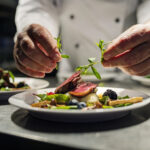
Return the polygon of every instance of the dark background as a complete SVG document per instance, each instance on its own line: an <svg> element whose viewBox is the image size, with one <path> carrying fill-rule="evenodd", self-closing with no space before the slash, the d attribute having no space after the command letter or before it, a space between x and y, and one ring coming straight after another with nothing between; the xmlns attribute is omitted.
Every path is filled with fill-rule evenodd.
<svg viewBox="0 0 150 150"><path fill-rule="evenodd" d="M18 2L18 0L0 0L0 67L1 67L5 69L9 69L14 70L16 69L15 66L12 53L13 53L13 48L14 44L13 39L16 31L15 22L15 13Z"/></svg>

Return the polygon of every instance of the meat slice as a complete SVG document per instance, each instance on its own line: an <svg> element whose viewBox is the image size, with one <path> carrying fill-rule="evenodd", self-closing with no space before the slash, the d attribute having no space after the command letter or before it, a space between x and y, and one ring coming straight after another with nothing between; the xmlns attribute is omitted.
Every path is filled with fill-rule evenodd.
<svg viewBox="0 0 150 150"><path fill-rule="evenodd" d="M74 89L78 84L81 80L80 73L80 71L79 71L75 73L61 84L60 86L55 89L55 93L62 93L63 94Z"/></svg>
<svg viewBox="0 0 150 150"><path fill-rule="evenodd" d="M78 85L77 86L77 87L71 91L69 93L73 96L79 97L83 97L94 91L94 89L98 86L96 84L89 82L82 82Z"/></svg>

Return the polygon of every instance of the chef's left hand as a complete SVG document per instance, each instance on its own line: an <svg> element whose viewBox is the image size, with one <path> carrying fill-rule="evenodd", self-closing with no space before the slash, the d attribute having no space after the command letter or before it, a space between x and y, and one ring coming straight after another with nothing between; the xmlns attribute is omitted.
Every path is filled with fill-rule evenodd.
<svg viewBox="0 0 150 150"><path fill-rule="evenodd" d="M120 35L119 37L112 41L112 43L108 46L107 50L104 54L104 58L103 65L105 67L117 67L124 71L125 72L132 75L144 76L150 74L150 24L138 24L133 26Z"/></svg>

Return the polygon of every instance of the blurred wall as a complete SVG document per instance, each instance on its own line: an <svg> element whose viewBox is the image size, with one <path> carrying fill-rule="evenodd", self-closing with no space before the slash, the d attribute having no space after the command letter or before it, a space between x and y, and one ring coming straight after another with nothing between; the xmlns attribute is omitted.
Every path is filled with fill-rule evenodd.
<svg viewBox="0 0 150 150"><path fill-rule="evenodd" d="M19 0L0 0L0 67L8 69L15 69L15 67L12 53L13 51L13 45L14 47L13 38L16 31L14 20L16 8L18 1Z"/></svg>

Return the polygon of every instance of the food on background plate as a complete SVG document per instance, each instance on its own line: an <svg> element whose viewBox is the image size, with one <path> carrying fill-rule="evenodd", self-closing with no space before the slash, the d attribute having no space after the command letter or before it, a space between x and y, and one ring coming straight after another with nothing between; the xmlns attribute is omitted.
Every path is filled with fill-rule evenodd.
<svg viewBox="0 0 150 150"><path fill-rule="evenodd" d="M0 68L0 91L12 91L17 90L28 89L30 88L29 85L27 85L24 81L16 83L15 82L15 78L12 72L8 70L3 70L5 69Z"/></svg>
<svg viewBox="0 0 150 150"><path fill-rule="evenodd" d="M150 80L150 75L146 75L148 76L145 76L145 78L149 78Z"/></svg>
<svg viewBox="0 0 150 150"><path fill-rule="evenodd" d="M32 107L36 107L50 109L81 109L84 111L94 109L104 109L111 108L122 107L134 104L135 103L142 102L143 98L144 97L129 97L128 95L121 97L114 91L110 89L107 89L104 93L98 94L97 93L97 89L98 85L90 82L85 82L82 80L80 74L82 73L79 71L75 73L71 76L71 77L64 81L61 85L56 88L54 92L51 92L43 94L33 94L37 96L37 102L31 104Z"/></svg>

